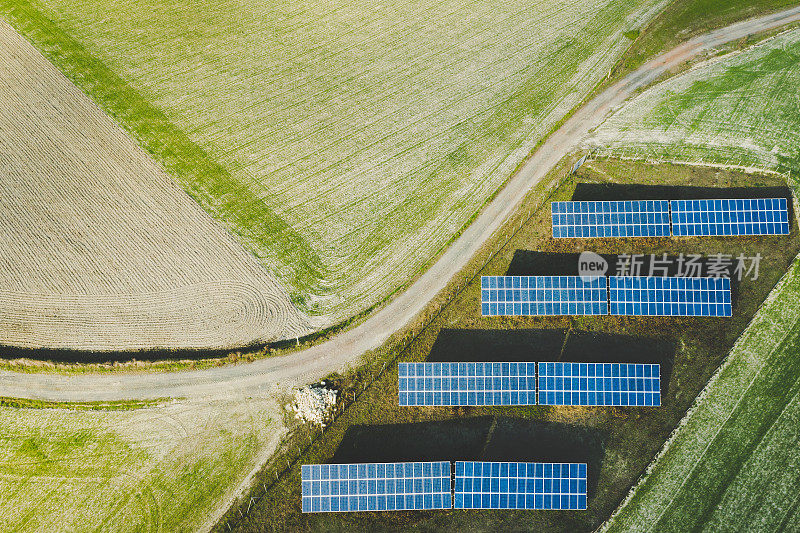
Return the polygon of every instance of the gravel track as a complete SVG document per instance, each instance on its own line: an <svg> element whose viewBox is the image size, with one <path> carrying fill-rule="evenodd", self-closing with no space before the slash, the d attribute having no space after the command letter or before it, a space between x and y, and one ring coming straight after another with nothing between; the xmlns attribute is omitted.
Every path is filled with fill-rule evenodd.
<svg viewBox="0 0 800 533"><path fill-rule="evenodd" d="M639 89L651 83L669 69L725 43L756 33L773 29L800 20L800 7L749 20L696 37L647 63L588 102L568 120L535 152L473 223L414 284L357 327L340 334L328 341L298 353L260 360L253 363L202 370L159 374L82 375L22 374L4 371L0 373L0 395L66 401L174 397L250 396L273 391L276 386L311 382L332 371L339 370L356 361L366 351L380 346L391 334L409 323L466 263L516 209L527 191L545 176L561 158L571 151L614 110Z"/></svg>

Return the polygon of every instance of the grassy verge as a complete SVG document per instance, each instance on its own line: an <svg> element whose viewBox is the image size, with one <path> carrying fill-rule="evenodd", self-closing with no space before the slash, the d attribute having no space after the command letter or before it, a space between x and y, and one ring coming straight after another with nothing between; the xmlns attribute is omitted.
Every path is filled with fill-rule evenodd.
<svg viewBox="0 0 800 533"><path fill-rule="evenodd" d="M60 409L83 410L95 410L108 411L131 410L157 406L171 400L169 399L135 400L111 401L71 402L48 401L43 400L0 397L0 407L8 407L20 409Z"/></svg>
<svg viewBox="0 0 800 533"><path fill-rule="evenodd" d="M251 350L223 351L195 351L178 355L171 351L139 352L105 352L99 353L52 350L21 350L13 348L0 348L0 370L24 373L54 373L65 374L127 372L161 372L205 369L224 365L251 362L257 359L285 354L306 347L309 343L301 343L299 347L293 346L281 349L262 346ZM221 354L216 357L211 354Z"/></svg>
<svg viewBox="0 0 800 533"><path fill-rule="evenodd" d="M789 272L737 344L726 361L653 466L625 504L605 527L606 531L675 531L728 529L738 530L779 531L798 524L797 495L800 485L797 467L800 462L796 430L800 414L800 308L800 260L796 260Z"/></svg>
<svg viewBox="0 0 800 533"><path fill-rule="evenodd" d="M555 531L589 531L606 519L655 455L799 249L796 228L790 238L744 239L677 239L609 240L561 242L550 239L548 199L567 199L575 193L577 183L668 184L726 187L745 185L778 185L775 176L750 176L739 172L673 165L650 166L639 163L610 161L588 163L577 175L561 183L568 164L557 169L527 199L517 218L487 245L487 250L500 248L480 274L498 274L550 262L560 254L579 253L585 246L601 253L762 253L761 278L740 284L733 319L724 320L588 317L554 317L482 319L478 314L479 282L469 273L466 289L452 293L444 307L399 355L402 360L540 360L556 358L567 360L591 353L597 358L626 352L632 358L659 358L668 374L663 407L654 410L592 409L570 407L402 409L397 406L397 377L394 363L382 368L378 354L372 354L364 367L348 376L333 376L347 398L356 391L360 394L323 435L310 444L306 433L293 443L300 459L286 471L286 456L277 457L261 474L245 521L238 521L239 508L227 515L238 531L463 529L479 531L518 528ZM586 460L592 467L589 510L585 513L468 512L302 515L299 511L299 463L343 461L494 458ZM275 483L276 468L283 461L284 475ZM362 391L364 380L375 382ZM537 255L534 250L556 255Z"/></svg>

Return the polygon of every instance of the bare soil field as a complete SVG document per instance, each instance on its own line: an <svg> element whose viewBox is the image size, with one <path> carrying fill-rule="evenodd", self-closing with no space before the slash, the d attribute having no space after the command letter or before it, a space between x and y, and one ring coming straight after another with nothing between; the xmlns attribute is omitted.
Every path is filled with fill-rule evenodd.
<svg viewBox="0 0 800 533"><path fill-rule="evenodd" d="M131 350L145 348L224 348L241 346L255 341L291 337L309 332L313 324L292 305L285 290L238 243L171 180L161 167L130 137L5 22L0 22L0 163L2 181L0 219L0 345L97 350Z"/></svg>

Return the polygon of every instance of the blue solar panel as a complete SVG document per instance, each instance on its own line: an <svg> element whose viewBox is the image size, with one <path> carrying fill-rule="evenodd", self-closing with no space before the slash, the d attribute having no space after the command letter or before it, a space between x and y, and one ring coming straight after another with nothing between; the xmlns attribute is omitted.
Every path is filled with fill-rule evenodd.
<svg viewBox="0 0 800 533"><path fill-rule="evenodd" d="M587 506L587 469L585 463L529 463L507 462L464 462L460 461L455 464L456 473L455 478L454 507L458 509L565 509L584 510Z"/></svg>
<svg viewBox="0 0 800 533"><path fill-rule="evenodd" d="M615 315L701 316L732 316L730 281L728 278L637 277L636 277L609 277L610 314Z"/></svg>
<svg viewBox="0 0 800 533"><path fill-rule="evenodd" d="M620 406L660 406L660 365L654 364L539 362L538 367L538 403L544 405Z"/></svg>
<svg viewBox="0 0 800 533"><path fill-rule="evenodd" d="M497 405L534 405L536 401L535 363L500 362L490 363L476 362L462 363L399 363L399 406L474 406Z"/></svg>
<svg viewBox="0 0 800 533"><path fill-rule="evenodd" d="M757 199L718 199L696 200L671 200L671 214L673 233L677 236L785 235L789 233L789 227L787 203L786 198L761 198Z"/></svg>
<svg viewBox="0 0 800 533"><path fill-rule="evenodd" d="M608 313L606 281L606 277L583 278L576 276L482 276L481 307L483 316L500 316L517 315L521 316L542 315L595 315Z"/></svg>
<svg viewBox="0 0 800 533"><path fill-rule="evenodd" d="M449 461L440 462L385 463L333 464L302 465L302 512L388 511L397 510L446 509L452 508L451 491L451 469Z"/></svg>
<svg viewBox="0 0 800 533"><path fill-rule="evenodd" d="M640 200L636 201L599 201L551 202L553 238L631 237L654 237L670 235L669 202L665 200Z"/></svg>

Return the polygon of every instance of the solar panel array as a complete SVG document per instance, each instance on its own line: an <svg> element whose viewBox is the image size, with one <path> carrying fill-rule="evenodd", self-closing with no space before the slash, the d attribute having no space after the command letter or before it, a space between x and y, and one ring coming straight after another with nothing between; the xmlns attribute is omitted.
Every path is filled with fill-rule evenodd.
<svg viewBox="0 0 800 533"><path fill-rule="evenodd" d="M685 236L789 235L788 203L786 198L756 198L746 199L652 200L551 202L552 233L554 238L634 237Z"/></svg>
<svg viewBox="0 0 800 533"><path fill-rule="evenodd" d="M533 463L511 462L469 462L458 461L455 466L454 508L459 509L586 509L587 491L587 472L585 463Z"/></svg>
<svg viewBox="0 0 800 533"><path fill-rule="evenodd" d="M613 277L609 278L610 314L615 315L697 316L732 316L731 298L730 278L634 277Z"/></svg>
<svg viewBox="0 0 800 533"><path fill-rule="evenodd" d="M606 282L605 277L582 278L578 276L482 276L482 316L501 316L516 315L520 316L543 315L595 315L608 313Z"/></svg>
<svg viewBox="0 0 800 533"><path fill-rule="evenodd" d="M399 363L399 405L404 406L474 406L497 405L534 405L536 401L535 363L500 362L460 363Z"/></svg>
<svg viewBox="0 0 800 533"><path fill-rule="evenodd" d="M760 198L753 199L673 200L671 204L673 233L677 236L783 235L789 233L788 211L786 198Z"/></svg>
<svg viewBox="0 0 800 533"><path fill-rule="evenodd" d="M314 464L302 466L302 512L385 511L399 510L452 509L451 488L451 467L449 461L437 462L387 463L333 464Z"/></svg>
<svg viewBox="0 0 800 533"><path fill-rule="evenodd" d="M670 235L669 201L663 200L639 200L637 201L598 201L552 202L551 207L553 237L558 238L628 237L654 237Z"/></svg>
<svg viewBox="0 0 800 533"><path fill-rule="evenodd" d="M539 362L538 367L538 403L544 405L622 406L660 406L660 366L655 364Z"/></svg>

